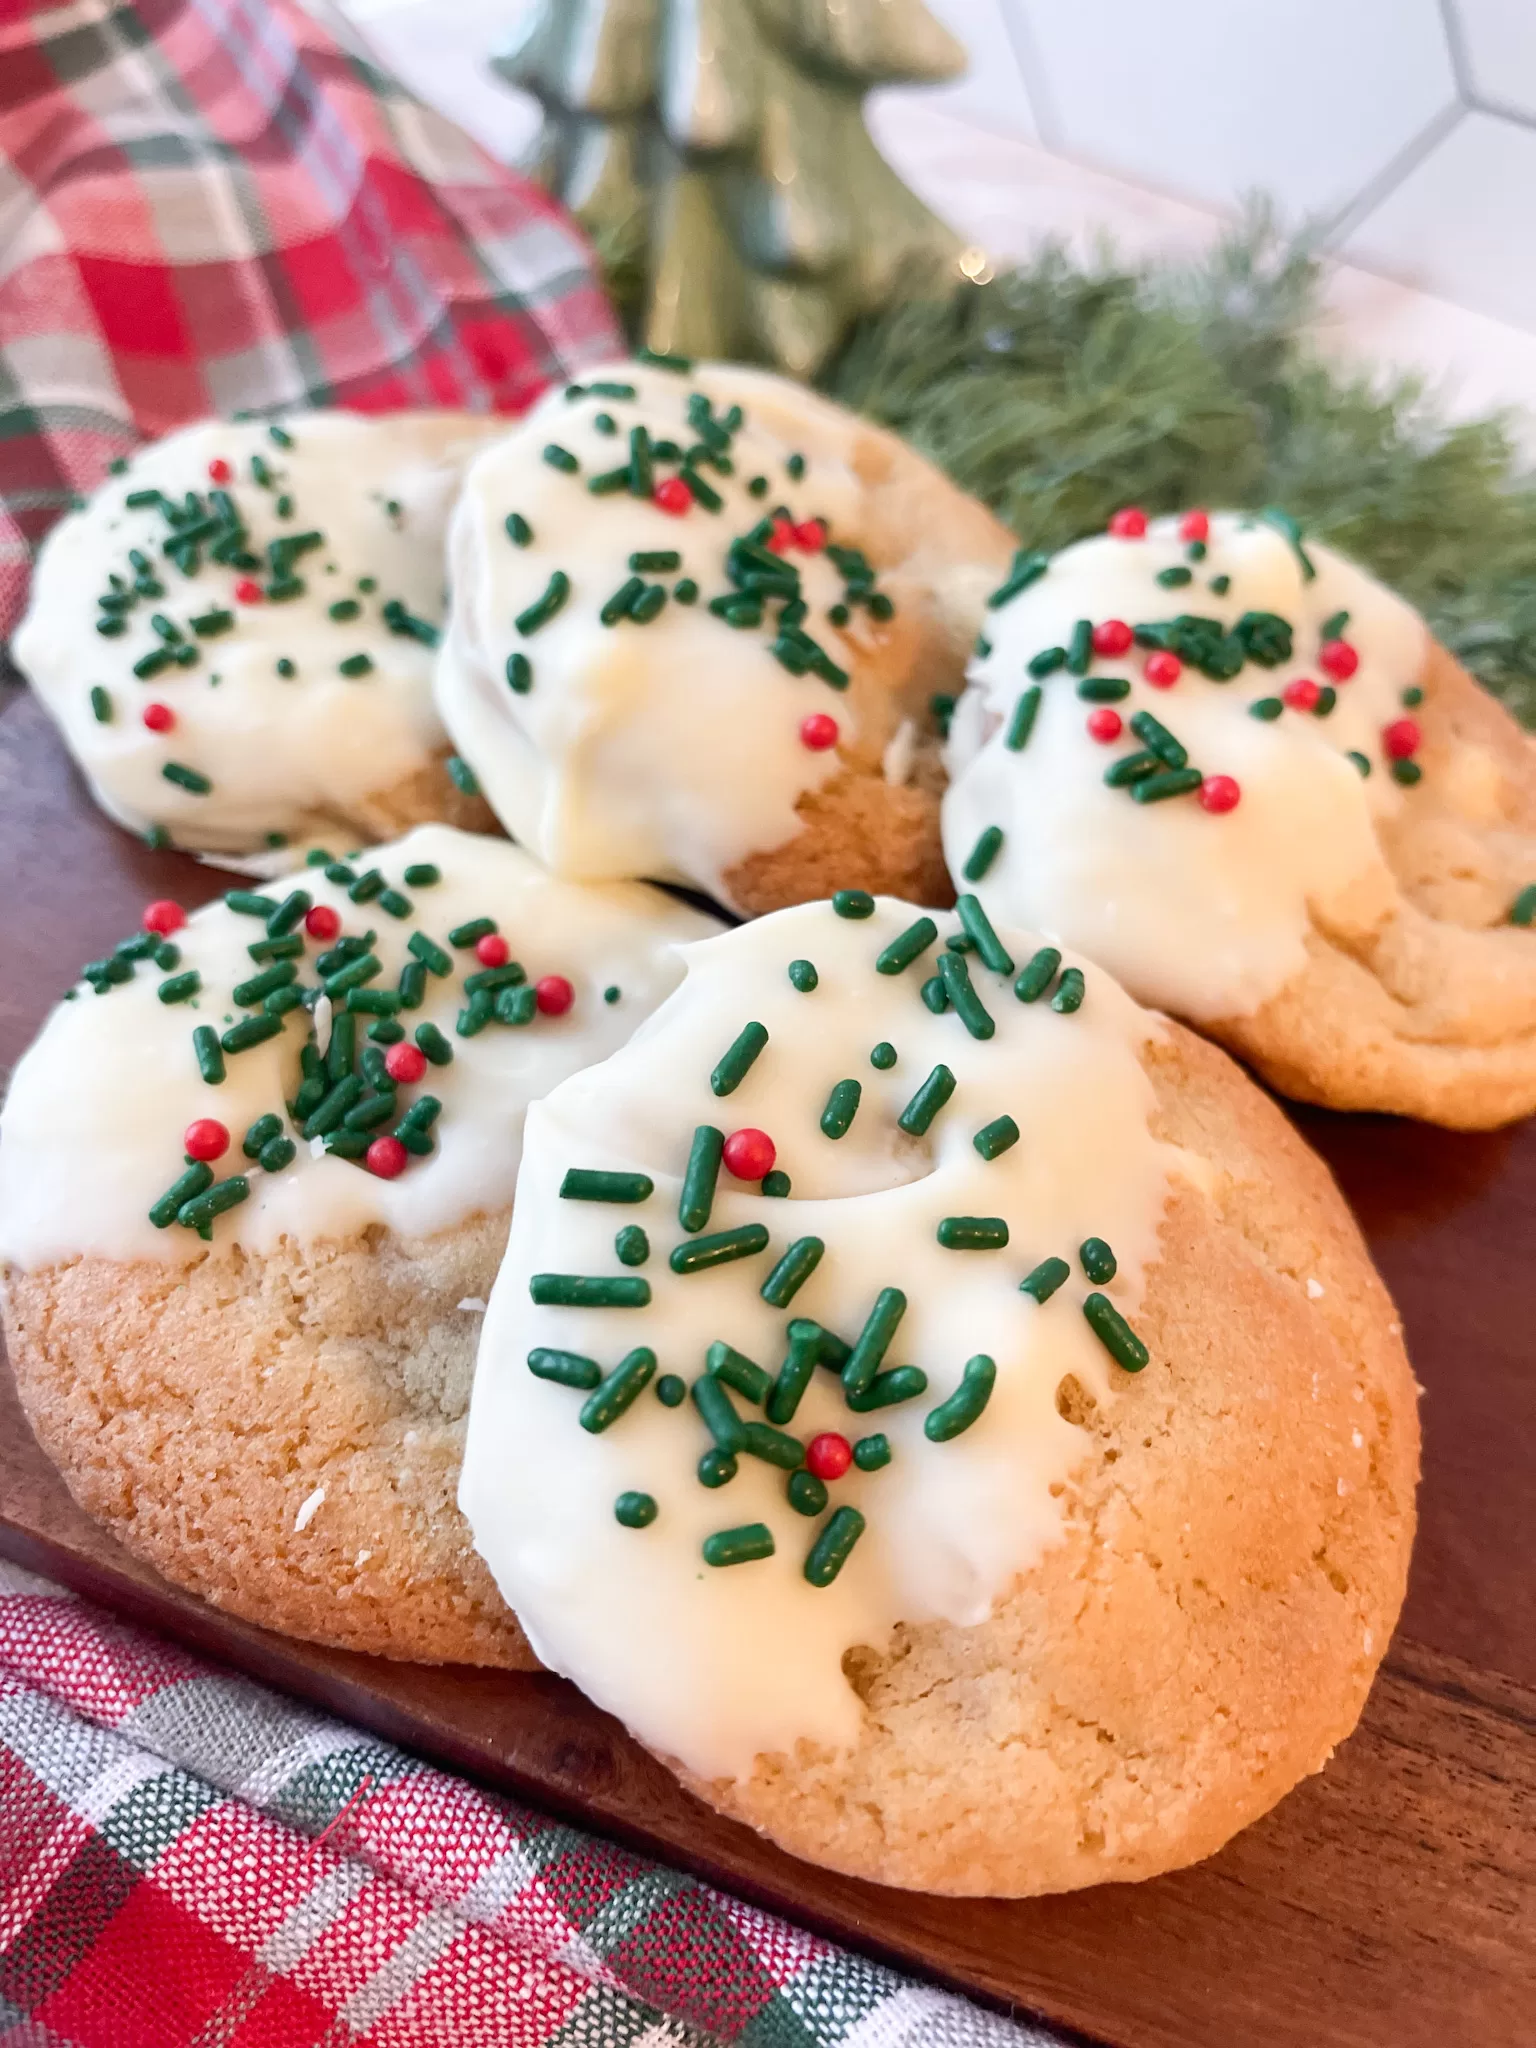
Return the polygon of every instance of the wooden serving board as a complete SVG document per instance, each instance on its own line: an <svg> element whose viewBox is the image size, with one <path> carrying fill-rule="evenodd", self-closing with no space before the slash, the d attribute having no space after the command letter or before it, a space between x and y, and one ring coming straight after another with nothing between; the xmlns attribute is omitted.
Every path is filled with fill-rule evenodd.
<svg viewBox="0 0 1536 2048"><path fill-rule="evenodd" d="M1302 1114L1300 1124L1333 1165L1400 1305L1426 1400L1421 1524L1407 1609L1361 1727L1322 1773L1205 1865L1146 1884L1026 1902L958 1901L880 1890L799 1863L693 1801L609 1719L561 1681L394 1664L295 1643L234 1621L173 1589L130 1558L80 1514L26 1430L7 1378L0 1388L0 1551L208 1653L418 1752L693 1871L827 1935L1023 2016L1038 2016L1116 2048L1460 2048L1511 2048L1536 2041L1536 1385L1536 1126L1469 1138L1385 1119ZM0 1062L6 1072L78 967L130 930L150 896L204 901L228 880L180 855L152 854L94 812L36 706L18 690L0 689Z"/></svg>

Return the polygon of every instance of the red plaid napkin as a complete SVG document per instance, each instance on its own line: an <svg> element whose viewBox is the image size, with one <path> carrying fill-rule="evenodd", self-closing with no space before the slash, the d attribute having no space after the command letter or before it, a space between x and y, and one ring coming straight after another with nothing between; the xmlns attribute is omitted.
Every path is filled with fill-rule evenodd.
<svg viewBox="0 0 1536 2048"><path fill-rule="evenodd" d="M138 441L200 416L310 404L385 410L418 405L521 411L548 382L622 348L578 231L544 194L497 165L470 140L285 0L84 0L44 11L0 0L0 637L17 622L32 551L57 516Z"/></svg>
<svg viewBox="0 0 1536 2048"><path fill-rule="evenodd" d="M665 2048L1061 2048L1049 2037L900 1978L702 1885L421 1765L360 1731L321 1718L102 1615L57 1588L0 1562L0 2042L33 2048Z"/></svg>

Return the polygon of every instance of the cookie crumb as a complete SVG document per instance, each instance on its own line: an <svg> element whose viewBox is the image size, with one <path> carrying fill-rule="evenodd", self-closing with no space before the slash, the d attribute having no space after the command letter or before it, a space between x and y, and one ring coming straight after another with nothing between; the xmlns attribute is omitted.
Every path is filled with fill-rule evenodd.
<svg viewBox="0 0 1536 2048"><path fill-rule="evenodd" d="M293 1524L294 1533L301 1533L312 1520L326 1499L326 1488L321 1484L300 1505Z"/></svg>
<svg viewBox="0 0 1536 2048"><path fill-rule="evenodd" d="M354 1560L354 1568L360 1568L370 1560L373 1554L372 1549L364 1548L359 1550Z"/></svg>
<svg viewBox="0 0 1536 2048"><path fill-rule="evenodd" d="M477 1297L466 1297L458 1302L457 1307L460 1311L474 1313L486 1313L487 1303L484 1299Z"/></svg>

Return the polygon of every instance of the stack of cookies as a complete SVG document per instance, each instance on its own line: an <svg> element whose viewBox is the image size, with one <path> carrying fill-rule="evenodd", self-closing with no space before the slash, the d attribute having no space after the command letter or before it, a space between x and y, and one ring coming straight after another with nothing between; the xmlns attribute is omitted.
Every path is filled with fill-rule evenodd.
<svg viewBox="0 0 1536 2048"><path fill-rule="evenodd" d="M1329 1174L1221 1045L1298 1098L1488 1128L1536 1108L1536 769L1527 740L1392 594L1278 513L1118 514L1107 533L1037 556L897 439L766 373L650 356L549 394L520 423L317 415L191 428L145 450L49 539L14 651L104 807L127 826L240 870L223 898L190 915L168 898L81 973L14 1074L0 1126L0 1247L9 1356L32 1427L81 1504L138 1555L223 1608L297 1635L399 1658L556 1670L612 1711L700 1796L811 1860L899 1886L1012 1896L1150 1875L1208 1854L1322 1763L1356 1722L1400 1608L1414 1524L1416 1392L1391 1304Z"/></svg>

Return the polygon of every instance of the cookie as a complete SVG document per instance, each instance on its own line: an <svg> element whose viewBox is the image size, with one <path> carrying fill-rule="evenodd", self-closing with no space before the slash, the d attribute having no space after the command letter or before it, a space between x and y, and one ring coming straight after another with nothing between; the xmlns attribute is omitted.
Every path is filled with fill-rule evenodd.
<svg viewBox="0 0 1536 2048"><path fill-rule="evenodd" d="M930 697L955 689L987 594L1013 548L998 522L892 436L769 372L650 359L553 393L471 465L449 539L454 599L436 678L441 716L506 829L557 873L586 880L641 876L691 885L748 915L852 884L950 900L937 831L939 775Z"/></svg>
<svg viewBox="0 0 1536 2048"><path fill-rule="evenodd" d="M44 542L12 653L57 724L99 804L123 826L193 850L246 854L334 833L377 840L434 818L489 830L491 815L449 777L447 738L432 706L431 675L444 601L444 529L465 461L496 426L464 414L426 413L380 417L317 411L279 423L203 421L144 447Z"/></svg>
<svg viewBox="0 0 1536 2048"><path fill-rule="evenodd" d="M479 1549L540 1658L621 1718L701 1796L805 1858L870 1880L935 1891L1014 1896L1152 1875L1207 1855L1322 1763L1355 1723L1399 1612L1414 1524L1416 1396L1393 1310L1329 1174L1226 1054L1136 1006L1101 969L991 923L970 893L954 918L856 894L781 912L687 950L687 980L625 1048L529 1110L517 1213L483 1328L459 1496Z"/></svg>
<svg viewBox="0 0 1536 2048"><path fill-rule="evenodd" d="M943 837L952 872L1000 918L1037 926L1099 959L1138 998L1173 1012L1233 1049L1283 1092L1335 1108L1388 1110L1467 1129L1497 1126L1536 1107L1536 749L1514 722L1433 640L1419 616L1357 566L1307 538L1283 515L1192 514L1151 523L1127 512L1103 535L1021 562L997 594L949 734Z"/></svg>
<svg viewBox="0 0 1536 2048"><path fill-rule="evenodd" d="M8 1350L28 1419L82 1507L165 1576L244 1618L322 1642L404 1658L519 1665L528 1655L452 1505L480 1316L505 1243L526 1104L536 1095L617 1047L681 977L675 943L718 929L712 921L640 885L589 888L553 881L506 841L429 825L356 861L305 869L263 894L240 889L182 922L175 904L150 905L145 931L90 967L17 1067L0 1121L0 1253Z"/></svg>

